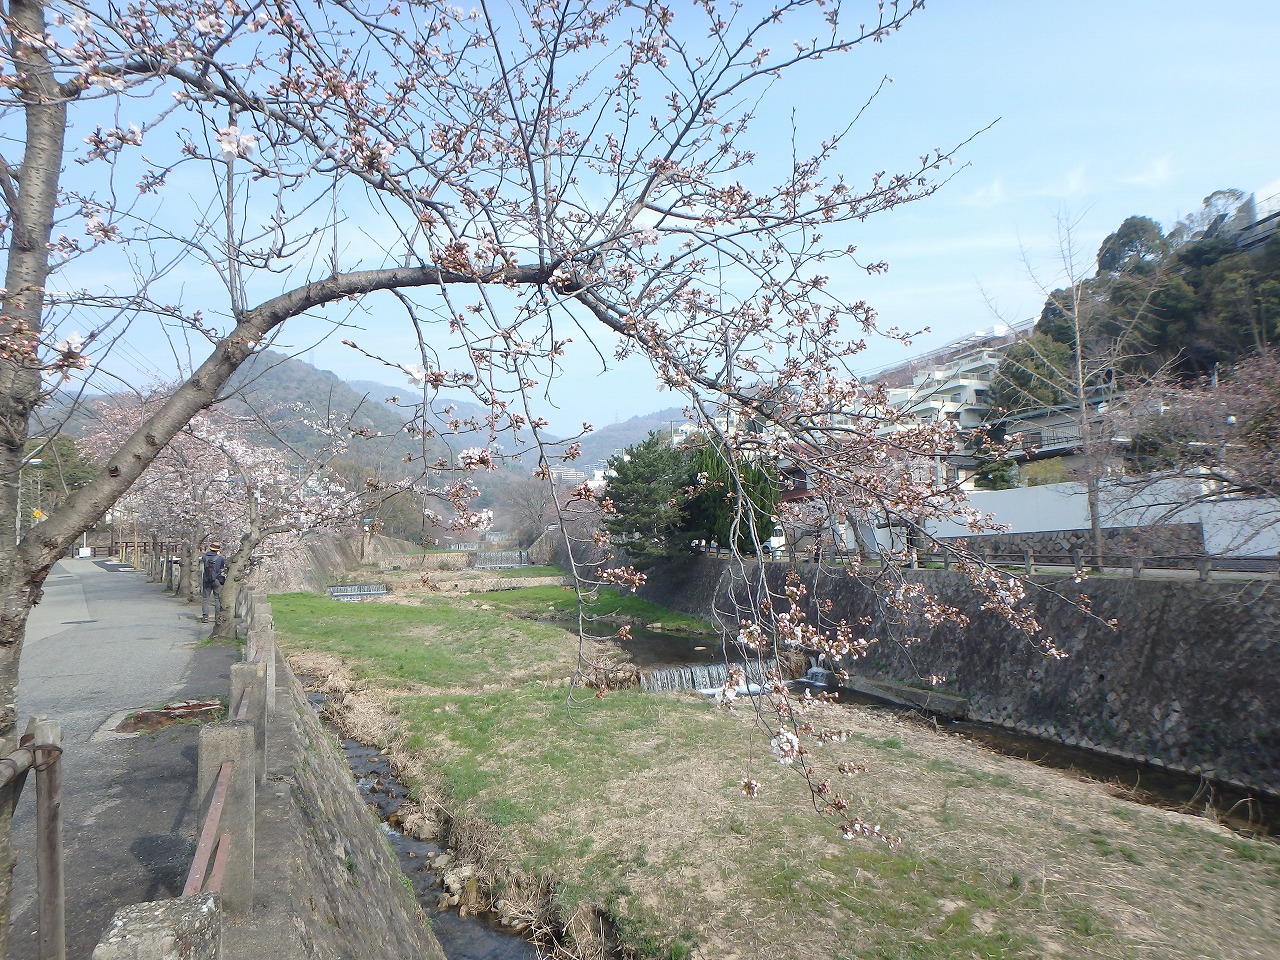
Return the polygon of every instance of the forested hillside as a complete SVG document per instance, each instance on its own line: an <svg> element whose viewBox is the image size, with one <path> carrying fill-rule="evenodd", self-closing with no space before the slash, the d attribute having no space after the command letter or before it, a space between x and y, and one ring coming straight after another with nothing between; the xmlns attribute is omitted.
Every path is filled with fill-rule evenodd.
<svg viewBox="0 0 1280 960"><path fill-rule="evenodd" d="M1280 341L1280 234L1251 249L1241 249L1229 228L1231 210L1245 197L1239 190L1223 190L1206 197L1201 210L1167 230L1148 216L1129 216L1098 248L1096 267L1050 293L1030 338L1008 349L992 397L993 405L1009 411L1070 403L1074 396L1123 381L1162 375L1190 381L1260 352Z"/></svg>

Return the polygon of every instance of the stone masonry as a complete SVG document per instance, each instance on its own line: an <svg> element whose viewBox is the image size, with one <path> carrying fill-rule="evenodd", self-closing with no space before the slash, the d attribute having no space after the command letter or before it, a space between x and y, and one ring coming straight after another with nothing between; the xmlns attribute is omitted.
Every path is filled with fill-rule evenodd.
<svg viewBox="0 0 1280 960"><path fill-rule="evenodd" d="M1054 661L996 615L984 611L962 574L920 570L906 573L970 618L969 625L916 623L887 631L891 636L850 669L876 679L915 683L933 675L945 678L942 691L969 698L971 717L1051 739L1191 772L1280 795L1280 599L1274 580L1220 581L1091 578L1078 586L1069 578L1036 577L1051 590L1034 592L1028 602L1068 658ZM647 598L701 616L726 608L727 565L710 558L697 558L667 576L655 571L643 593ZM886 631L876 595L840 571L819 570L810 564L769 563L766 571L774 590L781 592L788 570L799 569L812 597L832 599L831 619L871 620L868 635ZM1091 598L1094 616L1085 616L1073 603L1083 591ZM899 641L911 633L921 638L908 649Z"/></svg>

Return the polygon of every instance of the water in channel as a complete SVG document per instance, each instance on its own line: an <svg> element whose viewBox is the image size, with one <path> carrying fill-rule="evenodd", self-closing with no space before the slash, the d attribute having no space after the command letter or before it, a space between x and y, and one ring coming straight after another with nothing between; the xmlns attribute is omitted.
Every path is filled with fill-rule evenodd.
<svg viewBox="0 0 1280 960"><path fill-rule="evenodd" d="M1280 839L1280 798L1182 772L1026 735L997 725L930 717L940 734L962 736L1005 755L1058 769L1081 778L1102 782L1120 799L1216 818L1245 837ZM630 639L620 645L640 671L640 687L655 692L716 688L723 685L727 676L726 654L718 640L650 630L633 626ZM843 687L838 689L840 703L920 716L921 711L912 711ZM747 667L748 682L758 683L758 664ZM734 660L744 659L745 650L729 649L727 653ZM576 624L565 624L566 629L576 630ZM775 662L769 661L765 669L774 668ZM796 690L805 682L796 680Z"/></svg>
<svg viewBox="0 0 1280 960"><path fill-rule="evenodd" d="M339 743L350 767L363 800L374 809L416 897L431 920L431 927L448 960L537 960L539 954L535 946L518 934L477 917L462 918L456 909L436 910L436 901L442 890L438 875L432 868L434 857L446 852L438 842L418 840L389 825L388 820L409 797L407 789L395 777L386 758L377 750L355 740L339 737ZM317 711L323 702L323 695L311 693L308 697Z"/></svg>

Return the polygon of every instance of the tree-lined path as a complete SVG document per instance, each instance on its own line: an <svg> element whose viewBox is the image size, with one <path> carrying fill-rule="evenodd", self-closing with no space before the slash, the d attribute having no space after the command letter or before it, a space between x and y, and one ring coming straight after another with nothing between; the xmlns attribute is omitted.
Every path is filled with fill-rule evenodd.
<svg viewBox="0 0 1280 960"><path fill-rule="evenodd" d="M151 734L124 737L108 733L118 714L180 698L215 698L227 692L227 670L237 651L229 646L198 646L202 636L197 607L171 597L136 572L113 564L76 559L58 562L46 583L44 599L31 614L20 678L18 704L21 718L40 712L62 723L63 742L68 958L87 958L118 906L178 894L190 860L198 726L187 723ZM15 815L14 836L17 860L10 957L19 960L37 955L34 859L34 786L29 782Z"/></svg>

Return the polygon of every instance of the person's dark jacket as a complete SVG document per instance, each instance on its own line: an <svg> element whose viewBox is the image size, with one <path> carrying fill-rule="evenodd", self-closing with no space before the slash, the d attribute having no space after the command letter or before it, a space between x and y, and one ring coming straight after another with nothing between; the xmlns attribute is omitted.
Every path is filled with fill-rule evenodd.
<svg viewBox="0 0 1280 960"><path fill-rule="evenodd" d="M203 573L202 587L207 590L219 588L225 581L225 570L226 558L221 554L211 550L202 555Z"/></svg>

